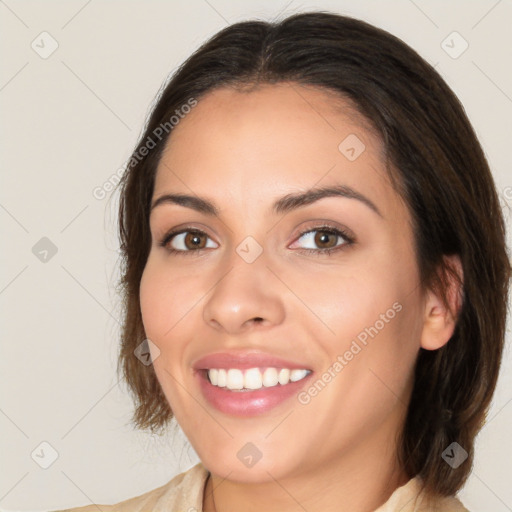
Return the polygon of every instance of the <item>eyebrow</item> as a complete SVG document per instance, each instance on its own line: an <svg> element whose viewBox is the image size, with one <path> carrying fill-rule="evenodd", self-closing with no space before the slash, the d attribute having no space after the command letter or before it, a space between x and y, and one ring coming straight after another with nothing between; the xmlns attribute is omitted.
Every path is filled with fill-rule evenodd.
<svg viewBox="0 0 512 512"><path fill-rule="evenodd" d="M344 185L338 185L334 186L322 187L310 189L302 193L288 194L275 201L272 207L273 214L284 214L313 203L327 197L340 197L357 200L361 202L381 217L383 217L377 206L368 198L351 187ZM151 206L151 210L163 204L174 204L189 208L210 216L214 216L218 217L220 212L213 202L207 199L196 196L184 194L165 194L156 199Z"/></svg>

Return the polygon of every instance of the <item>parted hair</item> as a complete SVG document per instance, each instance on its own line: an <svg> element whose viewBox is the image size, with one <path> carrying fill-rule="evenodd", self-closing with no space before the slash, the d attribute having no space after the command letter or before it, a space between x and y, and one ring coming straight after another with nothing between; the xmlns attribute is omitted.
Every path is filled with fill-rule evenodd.
<svg viewBox="0 0 512 512"><path fill-rule="evenodd" d="M419 476L430 495L453 495L462 487L472 469L475 437L485 423L497 380L504 346L510 266L505 240L505 225L498 196L486 157L461 103L435 69L399 38L364 21L336 14L318 11L296 14L275 22L255 20L237 23L223 29L197 49L161 87L120 184L119 229L121 253L121 275L119 286L123 309L121 341L118 370L125 379L135 401L134 423L137 427L157 432L166 427L173 416L151 365L143 365L133 353L145 337L139 298L140 281L151 246L149 215L157 165L173 129L161 129L178 110L219 87L245 88L284 82L316 87L351 102L383 142L387 171L394 186L407 205L413 221L414 241L422 287L439 291L445 301L450 276L460 280L462 301L452 338L439 350L420 349L414 370L415 380L405 422L397 437L399 462L410 477ZM441 453L455 441L468 453L468 457L456 470L444 461ZM462 266L463 282L444 256L459 255Z"/></svg>

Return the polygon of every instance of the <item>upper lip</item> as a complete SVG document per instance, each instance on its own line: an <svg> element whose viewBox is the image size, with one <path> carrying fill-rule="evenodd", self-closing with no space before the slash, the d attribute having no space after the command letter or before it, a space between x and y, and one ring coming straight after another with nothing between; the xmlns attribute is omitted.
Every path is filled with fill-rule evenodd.
<svg viewBox="0 0 512 512"><path fill-rule="evenodd" d="M225 351L223 352L217 352L206 355L196 360L193 364L193 369L200 370L217 368L234 368L243 370L258 367L269 367L293 369L310 369L308 365L304 363L289 360L267 353L251 351Z"/></svg>

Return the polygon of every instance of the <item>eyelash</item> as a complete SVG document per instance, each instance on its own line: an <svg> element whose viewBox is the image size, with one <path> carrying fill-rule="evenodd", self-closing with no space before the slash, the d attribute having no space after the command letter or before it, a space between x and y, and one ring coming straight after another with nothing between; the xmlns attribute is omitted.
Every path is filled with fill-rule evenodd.
<svg viewBox="0 0 512 512"><path fill-rule="evenodd" d="M314 249L296 249L299 253L318 256L325 255L329 255L345 248L351 245L355 242L354 238L344 231L339 228L327 225L313 227L303 231L298 235L297 240L301 238L306 234L317 231L341 237L345 242L332 248ZM168 245L175 236L184 233L190 233L209 236L205 232L194 228L185 228L168 232L159 243L159 246L166 248L170 254L189 255L193 255L190 253L197 253L194 255L199 255L206 248L190 250L180 250L168 247Z"/></svg>

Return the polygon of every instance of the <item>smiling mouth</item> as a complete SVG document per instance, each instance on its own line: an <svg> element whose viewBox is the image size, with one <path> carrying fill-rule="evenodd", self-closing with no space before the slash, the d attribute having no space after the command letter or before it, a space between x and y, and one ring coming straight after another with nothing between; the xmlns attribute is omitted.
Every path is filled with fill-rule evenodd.
<svg viewBox="0 0 512 512"><path fill-rule="evenodd" d="M204 370L206 376L209 382L214 386L236 392L247 392L256 391L265 388L280 387L288 385L291 382L297 382L308 376L312 370L304 369L294 369L270 367L263 368L257 367L242 370L237 368L219 369L215 368Z"/></svg>

